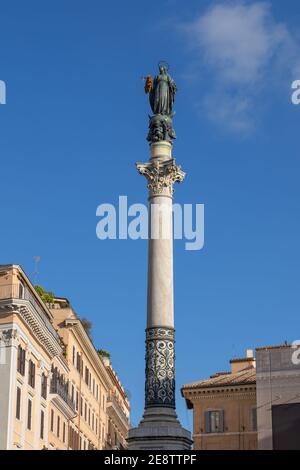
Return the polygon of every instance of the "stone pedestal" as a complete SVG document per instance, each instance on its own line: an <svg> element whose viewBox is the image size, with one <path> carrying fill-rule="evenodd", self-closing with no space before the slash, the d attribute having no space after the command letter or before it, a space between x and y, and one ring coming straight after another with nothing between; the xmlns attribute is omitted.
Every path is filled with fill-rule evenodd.
<svg viewBox="0 0 300 470"><path fill-rule="evenodd" d="M151 153L149 162L136 164L138 171L147 178L149 194L149 237L148 260L148 291L147 314L146 345L145 413L138 427L130 430L128 438L128 450L189 450L192 444L190 432L182 428L177 418L175 410L175 354L173 288L173 246L172 223L172 207L173 183L182 181L185 175L172 157L172 146L167 140L151 144Z"/></svg>

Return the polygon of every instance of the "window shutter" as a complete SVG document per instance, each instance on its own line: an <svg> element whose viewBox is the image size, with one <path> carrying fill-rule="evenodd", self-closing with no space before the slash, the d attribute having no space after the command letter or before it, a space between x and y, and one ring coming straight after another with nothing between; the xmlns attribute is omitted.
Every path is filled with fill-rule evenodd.
<svg viewBox="0 0 300 470"><path fill-rule="evenodd" d="M208 411L207 410L204 414L204 431L205 433L209 433L211 432L210 425L210 412Z"/></svg>
<svg viewBox="0 0 300 470"><path fill-rule="evenodd" d="M222 432L223 434L224 430L224 410L220 410L219 412L220 420L220 427L219 432Z"/></svg>
<svg viewBox="0 0 300 470"><path fill-rule="evenodd" d="M54 412L55 411L51 410L51 414L50 429L52 433L54 430Z"/></svg>
<svg viewBox="0 0 300 470"><path fill-rule="evenodd" d="M42 377L42 391L41 395L45 400L47 397L47 378L43 372Z"/></svg>
<svg viewBox="0 0 300 470"><path fill-rule="evenodd" d="M28 384L31 385L31 360L29 360L28 369Z"/></svg>
<svg viewBox="0 0 300 470"><path fill-rule="evenodd" d="M22 368L21 366L22 372L23 377L25 374L25 365L26 353L24 348L22 351Z"/></svg>
<svg viewBox="0 0 300 470"><path fill-rule="evenodd" d="M17 371L20 372L21 370L21 348L19 344L18 348L17 363Z"/></svg>
<svg viewBox="0 0 300 470"><path fill-rule="evenodd" d="M251 409L252 413L252 417L251 415L252 421L252 431L257 431L257 411L255 407Z"/></svg>
<svg viewBox="0 0 300 470"><path fill-rule="evenodd" d="M20 419L20 415L21 399L21 390L18 386L17 388L17 392L16 403L16 418L19 419Z"/></svg>
<svg viewBox="0 0 300 470"><path fill-rule="evenodd" d="M41 416L40 431L40 438L43 439L44 439L44 413L45 412L41 411Z"/></svg>
<svg viewBox="0 0 300 470"><path fill-rule="evenodd" d="M28 407L27 424L27 429L30 430L31 430L31 424L32 408L32 403L30 399L28 401Z"/></svg>
<svg viewBox="0 0 300 470"><path fill-rule="evenodd" d="M20 374L24 376L25 374L25 353L26 355L25 349L23 349L19 344L18 348L17 365L17 369Z"/></svg>
<svg viewBox="0 0 300 470"><path fill-rule="evenodd" d="M33 362L32 373L32 387L35 388L35 365Z"/></svg>

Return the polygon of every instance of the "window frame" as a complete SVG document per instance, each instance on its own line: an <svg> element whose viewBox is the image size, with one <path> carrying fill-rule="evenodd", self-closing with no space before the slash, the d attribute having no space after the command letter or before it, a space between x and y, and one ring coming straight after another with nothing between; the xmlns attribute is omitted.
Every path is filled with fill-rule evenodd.
<svg viewBox="0 0 300 470"><path fill-rule="evenodd" d="M50 430L53 434L54 432L54 411L55 410L51 409L50 414Z"/></svg>
<svg viewBox="0 0 300 470"><path fill-rule="evenodd" d="M57 438L60 438L60 417L61 416L57 415L57 425L56 434Z"/></svg>
<svg viewBox="0 0 300 470"><path fill-rule="evenodd" d="M28 365L28 385L30 385L34 390L35 386L35 383L36 367L35 363L30 359Z"/></svg>
<svg viewBox="0 0 300 470"><path fill-rule="evenodd" d="M44 431L45 419L45 415L44 410L41 410L40 421L40 439L43 440L44 440Z"/></svg>
<svg viewBox="0 0 300 470"><path fill-rule="evenodd" d="M26 351L19 343L18 347L17 358L17 370L24 378L25 374L25 370L26 356Z"/></svg>
<svg viewBox="0 0 300 470"><path fill-rule="evenodd" d="M42 373L41 380L41 397L46 400L47 400L47 385L48 381L47 380L47 375L46 377L45 373Z"/></svg>
<svg viewBox="0 0 300 470"><path fill-rule="evenodd" d="M215 434L224 433L224 410L222 409L209 409L204 411L204 432L207 434ZM218 424L217 421L216 416L217 418L218 416ZM213 418L215 422L213 424Z"/></svg>
<svg viewBox="0 0 300 470"><path fill-rule="evenodd" d="M17 386L16 397L16 413L15 415L16 419L21 420L21 411L22 395L22 391L20 386Z"/></svg>
<svg viewBox="0 0 300 470"><path fill-rule="evenodd" d="M32 429L32 399L28 398L27 411L27 430L31 431Z"/></svg>

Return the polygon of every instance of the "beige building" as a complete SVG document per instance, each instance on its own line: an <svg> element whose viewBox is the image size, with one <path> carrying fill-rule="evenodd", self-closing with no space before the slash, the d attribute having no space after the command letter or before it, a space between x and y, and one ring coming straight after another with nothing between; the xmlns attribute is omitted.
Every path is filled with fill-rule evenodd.
<svg viewBox="0 0 300 470"><path fill-rule="evenodd" d="M184 385L181 390L183 396L189 409L193 409L193 437L195 450L253 450L257 448L256 409L256 376L255 361L252 351L247 351L247 358L235 359L230 360L231 371L217 373L207 379Z"/></svg>
<svg viewBox="0 0 300 470"><path fill-rule="evenodd" d="M73 450L104 449L108 447L111 440L109 427L118 430L118 442L124 447L129 425L129 403L125 393L111 366L106 365L95 349L81 322L66 299L56 299L50 304L45 304L32 285L21 267L16 265L1 265L0 271L0 449L54 449ZM118 400L114 400L114 413L111 412L111 401L119 387ZM123 416L125 411L127 419L123 419L121 427L119 416Z"/></svg>
<svg viewBox="0 0 300 470"><path fill-rule="evenodd" d="M127 448L127 441L126 441L130 424L130 406L128 398L124 389L116 373L112 367L109 357L105 357L104 360L107 372L114 387L111 388L107 398L108 431L107 446L107 450L114 449L122 450Z"/></svg>
<svg viewBox="0 0 300 470"><path fill-rule="evenodd" d="M299 350L300 341L293 345L284 345L265 347L256 349L257 368L257 413L258 435L258 449L263 450L300 450L300 348Z"/></svg>
<svg viewBox="0 0 300 470"><path fill-rule="evenodd" d="M9 265L0 267L0 378L0 449L40 449L49 447L48 424L48 411L51 405L59 412L57 406L57 394L51 396L50 392L51 370L54 362L60 363L60 367L65 368L67 374L67 367L62 358L63 346L59 336L53 325L51 312L41 300L35 291L26 275L19 266ZM72 408L68 406L68 415L76 413Z"/></svg>
<svg viewBox="0 0 300 470"><path fill-rule="evenodd" d="M50 305L50 310L53 316L53 322L62 338L65 345L65 355L69 368L69 387L71 399L75 404L76 415L70 422L69 448L74 449L104 449L106 445L108 428L107 405L108 395L113 388L113 384L103 362L94 347L92 342L77 316L71 307L67 299L55 299L54 303Z"/></svg>

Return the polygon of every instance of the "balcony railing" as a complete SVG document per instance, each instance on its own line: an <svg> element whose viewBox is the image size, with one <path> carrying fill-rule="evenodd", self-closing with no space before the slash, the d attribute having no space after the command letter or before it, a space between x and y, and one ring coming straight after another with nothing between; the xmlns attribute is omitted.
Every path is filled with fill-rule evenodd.
<svg viewBox="0 0 300 470"><path fill-rule="evenodd" d="M109 393L107 400L107 406L109 407L111 402L112 405L123 421L124 422L129 426L130 424L129 418L127 416L125 412L124 412L120 403L116 396L112 393Z"/></svg>
<svg viewBox="0 0 300 470"><path fill-rule="evenodd" d="M15 299L28 301L32 306L38 314L40 318L46 327L49 331L53 335L58 339L58 336L50 321L47 316L49 315L45 305L44 309L35 298L31 291L27 288L21 284L11 284L7 285L0 285L0 300L10 300Z"/></svg>
<svg viewBox="0 0 300 470"><path fill-rule="evenodd" d="M52 379L50 383L50 393L54 394L58 394L64 401L74 412L76 411L75 404L68 392L68 383L62 383L58 380L54 379Z"/></svg>

